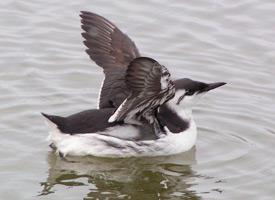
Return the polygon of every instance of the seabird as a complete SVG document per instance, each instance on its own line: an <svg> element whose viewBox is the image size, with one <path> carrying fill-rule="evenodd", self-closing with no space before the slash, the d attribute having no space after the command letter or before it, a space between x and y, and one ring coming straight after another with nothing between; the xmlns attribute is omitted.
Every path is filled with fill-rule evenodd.
<svg viewBox="0 0 275 200"><path fill-rule="evenodd" d="M224 82L210 83L210 84L185 78L176 80L172 80L169 72L166 67L160 64L154 59L147 57L142 57L133 41L112 23L101 16L87 11L82 11L80 15L82 24L84 43L87 48L86 52L95 63L103 68L105 76L100 90L98 108L84 111L65 117L50 115L42 113L51 129L49 135L50 145L58 154L63 156L72 155L78 156L91 155L105 157L153 156L177 154L188 150L194 146L197 136L197 132L196 125L192 116L192 107L196 99L203 94L209 91L225 84Z"/></svg>

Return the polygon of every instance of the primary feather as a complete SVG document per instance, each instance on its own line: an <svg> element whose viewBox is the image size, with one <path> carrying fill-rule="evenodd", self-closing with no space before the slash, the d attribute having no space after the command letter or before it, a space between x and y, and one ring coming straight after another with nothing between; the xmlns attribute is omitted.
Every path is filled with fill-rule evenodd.
<svg viewBox="0 0 275 200"><path fill-rule="evenodd" d="M87 48L86 52L94 62L104 69L105 76L100 93L99 102L99 108L118 107L123 101L127 97L128 93L127 88L125 82L125 73L130 62L135 58L140 56L139 52L133 41L125 34L121 31L112 23L108 20L96 14L86 11L82 11L80 15L81 19L82 26L81 26L84 31L82 34L85 40L84 43Z"/></svg>

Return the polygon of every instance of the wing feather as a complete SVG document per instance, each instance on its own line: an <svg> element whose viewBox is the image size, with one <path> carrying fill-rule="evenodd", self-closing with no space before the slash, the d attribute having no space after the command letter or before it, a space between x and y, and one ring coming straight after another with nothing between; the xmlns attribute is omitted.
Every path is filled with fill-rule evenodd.
<svg viewBox="0 0 275 200"><path fill-rule="evenodd" d="M85 39L84 44L88 49L86 51L90 58L98 65L103 68L105 74L105 78L102 86L99 101L99 108L106 108L115 106L119 106L125 99L129 93L128 89L125 83L125 75L127 67L132 60L140 56L139 52L136 46L132 40L125 34L116 27L113 23L106 19L96 14L86 11L82 11L80 15L82 24L81 27L84 32L82 34L83 38Z"/></svg>
<svg viewBox="0 0 275 200"><path fill-rule="evenodd" d="M135 59L129 64L128 69L126 75L126 84L129 89L131 93L127 98L120 106L112 116L109 120L109 122L120 121L131 123L139 123L143 119L150 121L149 117L152 119L156 109L174 96L175 92L175 88L173 83L170 79L170 75L165 67L161 65L156 61L150 58L144 57L140 57ZM161 79L167 79L167 87L161 87Z"/></svg>
<svg viewBox="0 0 275 200"><path fill-rule="evenodd" d="M165 94L169 91L163 91L160 81L160 72L158 66L154 69L148 68L148 64L142 63L137 68L133 67L126 73L127 68L131 61L140 56L138 49L132 40L125 34L116 27L113 23L98 15L87 11L82 11L80 15L82 24L81 27L84 32L81 34L84 39L84 44L87 48L86 51L90 58L101 67L102 67L105 75L99 96L99 108L111 108L109 107L119 108L116 113L123 116L121 118L128 116L132 117L139 113L148 114L148 108L153 108L164 103L171 96L173 96L174 90L172 86L168 84L168 87L171 87L170 93L171 94ZM163 121L163 125L170 124L162 117L159 121ZM152 59L147 58L147 62L154 62L154 60ZM119 110L124 111L124 116L118 111ZM167 99L162 97L168 95ZM162 78L165 73L162 72ZM113 119L117 116L113 115ZM128 76L126 81L126 74Z"/></svg>

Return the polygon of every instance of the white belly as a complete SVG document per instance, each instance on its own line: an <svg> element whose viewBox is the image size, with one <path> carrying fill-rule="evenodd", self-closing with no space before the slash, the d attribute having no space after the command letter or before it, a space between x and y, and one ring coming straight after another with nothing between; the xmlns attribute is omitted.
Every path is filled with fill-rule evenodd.
<svg viewBox="0 0 275 200"><path fill-rule="evenodd" d="M196 125L192 119L189 129L181 133L175 134L168 132L168 134L160 139L154 140L135 141L117 138L109 135L116 135L117 133L121 134L122 132L126 135L134 137L138 134L138 130L132 126L122 127L113 127L103 134L104 133L79 134L71 135L60 132L53 123L49 122L51 128L49 136L49 140L56 146L57 152L61 152L65 157L66 155L81 156L90 155L104 157L129 157L133 156L137 157L144 156L161 156L166 155L177 154L182 152L187 151L192 148L195 144L197 136L197 132Z"/></svg>

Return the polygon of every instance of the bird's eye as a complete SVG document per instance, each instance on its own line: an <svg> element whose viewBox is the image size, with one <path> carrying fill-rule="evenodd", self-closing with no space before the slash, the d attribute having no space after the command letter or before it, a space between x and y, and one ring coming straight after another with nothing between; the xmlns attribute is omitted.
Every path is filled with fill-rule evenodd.
<svg viewBox="0 0 275 200"><path fill-rule="evenodd" d="M192 96L194 93L194 91L189 90L187 91L186 91L185 95L190 96Z"/></svg>

